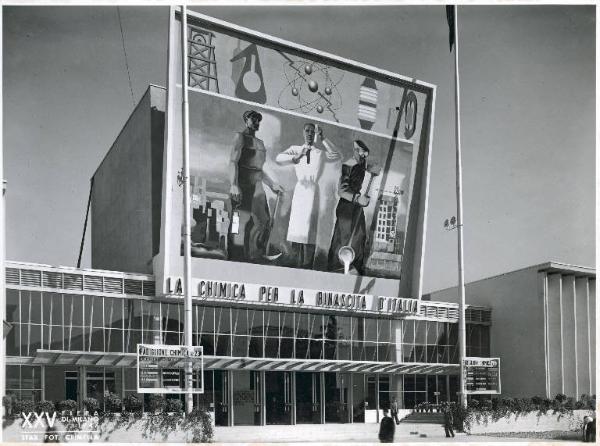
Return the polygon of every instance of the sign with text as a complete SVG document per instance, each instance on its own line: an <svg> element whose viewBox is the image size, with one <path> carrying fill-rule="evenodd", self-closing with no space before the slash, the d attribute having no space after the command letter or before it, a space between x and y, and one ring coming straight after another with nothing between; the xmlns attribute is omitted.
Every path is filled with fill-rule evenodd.
<svg viewBox="0 0 600 446"><path fill-rule="evenodd" d="M168 276L183 275L184 254L189 246L191 275L196 277L213 268L226 269L239 281L278 276L287 283L300 284L307 271L318 272L324 281L331 279L352 292L354 280L340 276L368 277L371 288L388 295L420 296L424 245L435 86L247 29L187 10L187 60L182 63L181 12L172 7L170 21L168 88L165 121L165 149L162 180L160 249L155 272L159 294L169 294L164 287ZM175 183L183 161L182 66L188 67L188 99L189 209L184 210L183 189ZM182 236L182 225L190 224L189 240Z"/></svg>
<svg viewBox="0 0 600 446"><path fill-rule="evenodd" d="M417 316L419 309L419 301L415 299L396 297L390 297L307 289L245 283L206 280L193 278L191 281L192 297L196 299L240 301L246 303L250 303L280 305L307 308L322 308L353 312L368 311L392 314ZM183 297L183 279L179 277L168 277L166 280L165 289L169 295Z"/></svg>
<svg viewBox="0 0 600 446"><path fill-rule="evenodd" d="M492 358L464 357L465 391L468 394L500 394L500 358Z"/></svg>
<svg viewBox="0 0 600 446"><path fill-rule="evenodd" d="M177 345L137 344L137 393L204 393L203 386L203 346L197 346L189 347ZM192 390L186 390L186 373L192 373Z"/></svg>

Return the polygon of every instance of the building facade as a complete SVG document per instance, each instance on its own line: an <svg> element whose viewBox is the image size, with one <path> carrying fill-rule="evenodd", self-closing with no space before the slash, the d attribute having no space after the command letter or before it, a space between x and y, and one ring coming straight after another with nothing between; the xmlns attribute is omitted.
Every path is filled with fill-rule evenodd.
<svg viewBox="0 0 600 446"><path fill-rule="evenodd" d="M366 411L387 407L394 397L403 408L413 408L417 403L455 400L458 389L457 305L439 302L422 303L394 316L369 311L357 312L321 308L304 310L275 303L254 304L215 298L195 301L193 308L194 344L204 347L204 394L195 397L195 404L215 409L216 425L230 425L365 422ZM9 262L7 266L7 320L12 327L6 339L7 394L17 399L48 400L58 401L72 398L80 404L87 398L96 398L102 404L109 391L123 397L137 393L137 343L183 345L183 306L181 298L156 295L153 276ZM467 311L468 355L489 357L491 317L490 309L471 306Z"/></svg>
<svg viewBox="0 0 600 446"><path fill-rule="evenodd" d="M493 309L494 325L490 330L492 355L502 357L502 381L503 395L508 397L541 396L551 398L560 393L577 398L583 394L592 395L596 393L596 276L595 269L556 262L548 262L466 284L466 302L471 304L488 306ZM457 302L456 287L429 294L430 299Z"/></svg>
<svg viewBox="0 0 600 446"><path fill-rule="evenodd" d="M214 410L216 425L314 424L366 422L395 398L402 408L411 409L423 402L456 401L459 388L458 309L452 289L421 298L435 86L299 46L191 13L189 37L191 171L190 186L192 344L204 347L203 393L194 397L194 403ZM182 282L184 259L181 127L181 69L170 59L167 89L150 85L92 177L92 270L8 262L6 270L6 390L16 399L53 400L97 398L102 405L109 392L123 397L138 393L137 350L139 344L185 345ZM551 264L468 286L467 356L501 358L502 395L517 396L592 393L595 369L594 272L588 269L567 269ZM307 122L337 141L339 151L327 151L332 159L313 169L308 158L278 166L278 156L297 149ZM314 73L326 73L321 82L326 107L296 110L302 80ZM244 91L245 69L259 57L271 63L261 74L265 97ZM373 159L384 168L371 185L354 184L347 200L338 191L350 185L348 170L360 179ZM334 103L338 87L348 98L367 87L372 90L368 126L364 118L364 103ZM345 274L330 264L347 247L363 261ZM177 16L171 14L169 56L180 54ZM370 147L369 159L357 159L356 140ZM282 192L276 191L264 165L279 175ZM349 222L348 239L336 247L333 240ZM303 227L292 215L293 208L310 214ZM357 209L357 196L372 193L368 204ZM309 141L314 163L319 160L316 140ZM353 244L360 219L362 245ZM254 115L263 130L248 128ZM248 45L232 59L228 50ZM289 76L298 75L297 86L290 88ZM249 54L246 65L240 67L242 54ZM288 235L295 230L304 234L302 239ZM255 232L268 226L268 236ZM211 63L196 66L199 57ZM311 78L311 92L320 85ZM234 80L222 73L238 72ZM292 106L284 99L293 95Z"/></svg>

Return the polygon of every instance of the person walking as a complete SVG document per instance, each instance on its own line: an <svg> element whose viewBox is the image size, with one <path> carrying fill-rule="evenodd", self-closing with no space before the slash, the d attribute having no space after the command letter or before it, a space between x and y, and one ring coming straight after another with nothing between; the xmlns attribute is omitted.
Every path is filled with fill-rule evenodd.
<svg viewBox="0 0 600 446"><path fill-rule="evenodd" d="M396 425L399 425L400 422L398 418L398 403L396 397L393 397L391 404L391 414L392 418L395 420Z"/></svg>
<svg viewBox="0 0 600 446"><path fill-rule="evenodd" d="M595 429L596 419L589 416L584 417L583 436L583 442L595 442Z"/></svg>
<svg viewBox="0 0 600 446"><path fill-rule="evenodd" d="M386 407L383 410L383 417L380 422L380 426L379 433L378 437L381 443L392 443L394 438L395 429L395 425L393 419L389 415L389 411Z"/></svg>
<svg viewBox="0 0 600 446"><path fill-rule="evenodd" d="M588 440L589 432L588 432L592 418L592 417L588 415L583 418L582 431L582 436L583 442L588 442Z"/></svg>
<svg viewBox="0 0 600 446"><path fill-rule="evenodd" d="M454 438L455 434L453 428L454 419L453 418L453 414L450 405L446 405L444 408L444 428L446 437L450 437Z"/></svg>

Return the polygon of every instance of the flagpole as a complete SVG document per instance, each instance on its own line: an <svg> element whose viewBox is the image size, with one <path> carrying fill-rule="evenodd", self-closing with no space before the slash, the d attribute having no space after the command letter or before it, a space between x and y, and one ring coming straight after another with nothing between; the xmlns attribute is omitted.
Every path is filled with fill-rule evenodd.
<svg viewBox="0 0 600 446"><path fill-rule="evenodd" d="M183 239L184 249L184 311L185 315L184 328L185 346L189 349L193 348L192 318L191 273L191 254L190 189L189 148L189 115L188 92L188 71L187 67L188 55L187 28L187 9L184 4L181 9L182 81L182 132L183 166L182 175L183 179L184 235ZM191 392L193 387L192 366L191 362L187 362L185 368L185 403L186 413L191 413L193 409L193 397Z"/></svg>
<svg viewBox="0 0 600 446"><path fill-rule="evenodd" d="M462 407L466 407L467 403L464 359L466 356L466 336L465 303L464 264L463 239L463 213L462 190L462 172L461 149L460 106L460 82L458 64L458 41L458 5L455 5L453 9L454 18L453 22L454 44L455 114L456 163L456 186L457 208L458 258L458 288L460 300L459 303L459 334L460 368L460 403Z"/></svg>

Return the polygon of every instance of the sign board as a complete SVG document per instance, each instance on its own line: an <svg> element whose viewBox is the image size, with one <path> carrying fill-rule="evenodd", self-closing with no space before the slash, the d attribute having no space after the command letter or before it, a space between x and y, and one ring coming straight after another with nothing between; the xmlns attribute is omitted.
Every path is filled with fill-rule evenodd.
<svg viewBox="0 0 600 446"><path fill-rule="evenodd" d="M464 359L465 387L465 393L470 394L501 394L500 377L500 358L465 357Z"/></svg>
<svg viewBox="0 0 600 446"><path fill-rule="evenodd" d="M137 344L137 393L204 393L203 387L203 346L197 346L189 347L177 345L143 344ZM185 385L186 367L191 363L192 383L192 389L188 392Z"/></svg>
<svg viewBox="0 0 600 446"><path fill-rule="evenodd" d="M356 312L367 311L399 315L412 316L417 315L419 311L419 300L399 297L378 296L353 293L343 293L324 290L285 287L236 282L206 280L202 279L191 278L192 295L194 299L217 301L235 301L247 303L280 305L298 308L326 308L330 310L335 310ZM183 297L183 277L167 277L165 287L167 294L173 297Z"/></svg>
<svg viewBox="0 0 600 446"><path fill-rule="evenodd" d="M189 123L191 276L199 278L208 272L215 280L264 281L275 276L281 284L299 288L307 282L308 272L316 272L342 292L353 293L357 275L369 277L369 290L384 296L421 296L421 273L424 255L424 242L435 86L215 19L192 11L187 11L187 63L181 64L181 12L172 7L170 21L168 88L165 122L165 150L162 177L161 244L154 271L159 294L168 294L166 278L184 275L181 227L184 222L183 189L177 185L177 175L183 163L181 66L188 67Z"/></svg>

